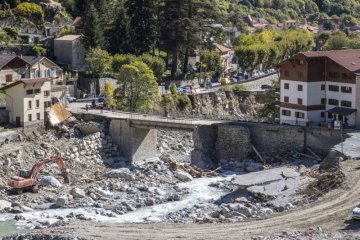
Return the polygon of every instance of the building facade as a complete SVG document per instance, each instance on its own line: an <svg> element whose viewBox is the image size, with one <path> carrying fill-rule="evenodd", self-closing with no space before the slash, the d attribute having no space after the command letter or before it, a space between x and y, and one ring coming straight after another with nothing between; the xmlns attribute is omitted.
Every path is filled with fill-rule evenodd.
<svg viewBox="0 0 360 240"><path fill-rule="evenodd" d="M51 83L50 79L46 78L40 78L38 79L23 79L12 83L2 88L5 92L6 96L6 109L9 113L9 122L14 125L18 127L25 127L33 125L43 125L45 119L46 113L49 109L51 105Z"/></svg>
<svg viewBox="0 0 360 240"><path fill-rule="evenodd" d="M300 53L280 64L280 122L284 124L301 125L305 125L309 124L316 125L327 125L332 124L336 121L341 121L345 125L360 128L360 118L358 109L360 105L360 87L357 81L360 81L360 50L341 50L337 51L332 51L310 52Z"/></svg>
<svg viewBox="0 0 360 240"><path fill-rule="evenodd" d="M54 54L56 58L56 62L67 67L69 70L80 71L86 70L87 66L85 59L85 49L81 41L81 35L67 35L62 37L54 39Z"/></svg>

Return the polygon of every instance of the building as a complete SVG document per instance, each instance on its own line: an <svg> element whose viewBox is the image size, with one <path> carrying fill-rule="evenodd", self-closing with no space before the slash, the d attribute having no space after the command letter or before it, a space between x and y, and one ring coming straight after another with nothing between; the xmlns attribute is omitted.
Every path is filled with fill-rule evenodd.
<svg viewBox="0 0 360 240"><path fill-rule="evenodd" d="M81 35L67 35L62 37L54 39L54 54L56 58L56 62L62 65L66 68L70 70L77 71L82 71L87 69L87 64L85 60L85 49L81 41Z"/></svg>
<svg viewBox="0 0 360 240"><path fill-rule="evenodd" d="M229 73L229 72L232 68L232 61L234 57L234 50L225 46L215 43L214 46L215 48L215 52L219 53L221 57L221 60L224 71L225 74Z"/></svg>
<svg viewBox="0 0 360 240"><path fill-rule="evenodd" d="M321 31L331 31L338 30L340 27L340 19L338 18L325 18L323 19L319 19L318 23L320 32Z"/></svg>
<svg viewBox="0 0 360 240"><path fill-rule="evenodd" d="M33 125L43 125L45 119L46 113L51 105L51 98L50 94L51 90L51 80L47 78L39 78L37 79L22 79L18 81L12 83L2 88L5 92L6 96L6 109L9 113L9 122L14 125L18 127L25 127Z"/></svg>
<svg viewBox="0 0 360 240"><path fill-rule="evenodd" d="M329 51L307 52L300 53L280 64L280 99L280 122L285 124L300 125L312 124L318 126L322 124L328 125L337 121L343 121L344 125L360 128L360 111L358 111L360 104L360 50L340 50L338 51Z"/></svg>
<svg viewBox="0 0 360 240"><path fill-rule="evenodd" d="M41 78L46 77L52 79L54 84L62 82L63 78L63 74L61 68L46 57L27 56L5 55L0 55L0 86L3 86L25 78Z"/></svg>

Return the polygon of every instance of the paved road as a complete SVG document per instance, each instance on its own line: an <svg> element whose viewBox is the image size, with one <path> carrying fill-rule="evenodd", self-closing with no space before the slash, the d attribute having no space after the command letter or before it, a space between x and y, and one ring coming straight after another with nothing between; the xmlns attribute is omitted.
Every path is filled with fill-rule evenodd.
<svg viewBox="0 0 360 240"><path fill-rule="evenodd" d="M99 109L90 109L86 112L85 105L90 103L89 102L75 102L68 105L68 110L74 113L78 113L91 114L108 118L113 119L126 119L135 120L138 122L150 122L160 124L158 125L164 124L187 125L191 128L195 126L204 125L211 125L230 122L231 121L219 120L207 120L192 118L175 118L169 117L169 118L158 115L154 115L134 113L117 111L115 112L105 110L102 114Z"/></svg>

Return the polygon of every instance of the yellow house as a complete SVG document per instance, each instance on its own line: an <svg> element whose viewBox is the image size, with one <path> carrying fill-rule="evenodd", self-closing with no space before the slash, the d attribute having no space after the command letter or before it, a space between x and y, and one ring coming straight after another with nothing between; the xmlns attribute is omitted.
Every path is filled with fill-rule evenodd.
<svg viewBox="0 0 360 240"><path fill-rule="evenodd" d="M51 105L51 78L39 78L37 79L22 79L18 81L12 83L2 88L5 92L6 96L6 109L9 113L9 122L14 125L18 127L26 127L32 125L43 125L45 117L45 112L48 111Z"/></svg>

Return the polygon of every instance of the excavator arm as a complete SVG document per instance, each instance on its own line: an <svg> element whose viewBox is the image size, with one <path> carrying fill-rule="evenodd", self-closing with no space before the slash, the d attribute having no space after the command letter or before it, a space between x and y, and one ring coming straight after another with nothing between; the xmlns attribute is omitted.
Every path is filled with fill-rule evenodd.
<svg viewBox="0 0 360 240"><path fill-rule="evenodd" d="M53 156L49 158L44 159L40 161L33 166L29 176L25 177L14 176L10 178L9 182L8 183L9 186L15 189L22 189L30 187L32 187L35 185L37 176L43 166L49 163L56 163L59 167L62 174L64 178L65 183L69 183L70 181L63 159L59 151L56 156Z"/></svg>

